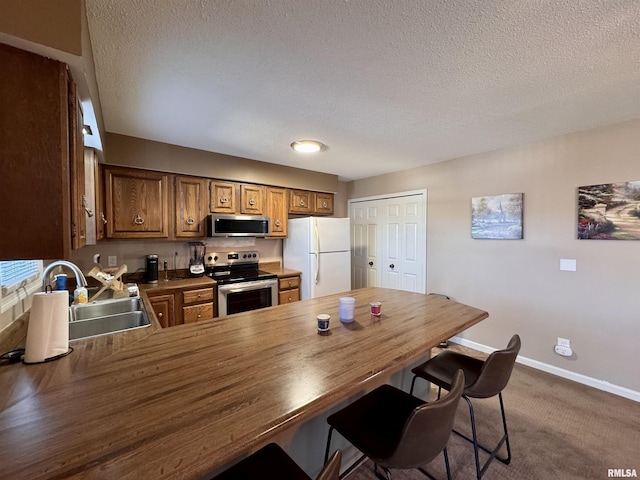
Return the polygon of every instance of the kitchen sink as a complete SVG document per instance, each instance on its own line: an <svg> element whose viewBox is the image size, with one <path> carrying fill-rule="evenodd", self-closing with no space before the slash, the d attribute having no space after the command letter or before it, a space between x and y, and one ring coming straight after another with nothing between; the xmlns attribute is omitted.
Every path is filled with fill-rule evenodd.
<svg viewBox="0 0 640 480"><path fill-rule="evenodd" d="M69 323L69 340L76 340L103 335L116 333L133 329L147 327L151 325L145 311L133 311L123 313L74 321Z"/></svg>
<svg viewBox="0 0 640 480"><path fill-rule="evenodd" d="M75 340L102 335L115 333L150 326L150 321L143 305L142 300L138 297L127 297L123 298L115 298L95 301L91 303L72 306L70 311L69 340Z"/></svg>
<svg viewBox="0 0 640 480"><path fill-rule="evenodd" d="M97 301L87 304L74 305L72 308L71 317L72 321L84 320L93 318L113 315L118 314L138 311L142 311L142 300L138 297L127 297L108 300Z"/></svg>

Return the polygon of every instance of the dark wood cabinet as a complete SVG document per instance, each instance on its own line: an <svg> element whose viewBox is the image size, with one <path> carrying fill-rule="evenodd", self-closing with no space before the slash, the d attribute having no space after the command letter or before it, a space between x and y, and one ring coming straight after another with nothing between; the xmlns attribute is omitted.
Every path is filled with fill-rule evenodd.
<svg viewBox="0 0 640 480"><path fill-rule="evenodd" d="M271 237L286 237L288 232L288 219L287 196L287 190L283 188L273 187L267 187L266 192L266 215L270 218L271 228Z"/></svg>
<svg viewBox="0 0 640 480"><path fill-rule="evenodd" d="M173 289L171 281L168 288L163 288L158 292L148 292L149 299L160 325L165 328L187 323L191 323L216 317L216 310L215 305L216 291L215 287L210 286L206 287L193 287L177 286Z"/></svg>
<svg viewBox="0 0 640 480"><path fill-rule="evenodd" d="M207 195L206 188L206 180L196 177L191 177L175 176L175 236L178 238L197 238L206 236L206 204L205 199Z"/></svg>
<svg viewBox="0 0 640 480"><path fill-rule="evenodd" d="M211 287L182 291L182 320L185 324L213 318L215 317L215 289Z"/></svg>
<svg viewBox="0 0 640 480"><path fill-rule="evenodd" d="M304 190L291 189L289 192L289 213L296 214L310 214L314 212L314 201L313 192Z"/></svg>
<svg viewBox="0 0 640 480"><path fill-rule="evenodd" d="M164 173L126 168L110 167L104 169L107 230L107 238L169 238L169 233L169 175Z"/></svg>
<svg viewBox="0 0 640 480"><path fill-rule="evenodd" d="M163 294L165 295L149 296L149 299L158 320L162 328L170 327L175 325L175 303L173 294Z"/></svg>
<svg viewBox="0 0 640 480"><path fill-rule="evenodd" d="M237 195L236 191L237 189L235 183L220 181L210 181L210 210L212 213L235 214L236 212L236 199Z"/></svg>
<svg viewBox="0 0 640 480"><path fill-rule="evenodd" d="M295 302L300 300L300 275L294 275L286 277L279 277L279 304L285 304Z"/></svg>
<svg viewBox="0 0 640 480"><path fill-rule="evenodd" d="M331 193L315 192L315 213L318 215L333 215L334 211L334 201L333 203L334 195Z"/></svg>
<svg viewBox="0 0 640 480"><path fill-rule="evenodd" d="M79 162L83 161L82 121L80 104L75 93L75 85L65 64L0 43L0 116L0 218L0 260L23 259L45 259L68 258L73 248L82 246L84 218L81 208L85 182L71 176L80 174Z"/></svg>

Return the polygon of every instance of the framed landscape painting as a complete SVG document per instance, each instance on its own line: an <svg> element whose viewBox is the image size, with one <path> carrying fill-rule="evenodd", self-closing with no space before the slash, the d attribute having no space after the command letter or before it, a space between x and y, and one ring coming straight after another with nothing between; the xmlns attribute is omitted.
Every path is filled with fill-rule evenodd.
<svg viewBox="0 0 640 480"><path fill-rule="evenodd" d="M514 194L505 194L492 196L472 197L472 238L477 239L523 239L523 193L516 193Z"/></svg>
<svg viewBox="0 0 640 480"><path fill-rule="evenodd" d="M578 187L578 209L577 238L587 240L640 240L640 181L625 182L584 186Z"/></svg>

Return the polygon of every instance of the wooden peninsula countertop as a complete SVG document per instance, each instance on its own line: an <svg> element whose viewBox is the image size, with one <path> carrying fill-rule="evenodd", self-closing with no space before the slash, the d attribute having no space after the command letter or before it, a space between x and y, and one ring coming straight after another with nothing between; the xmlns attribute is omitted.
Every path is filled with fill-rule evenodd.
<svg viewBox="0 0 640 480"><path fill-rule="evenodd" d="M429 349L489 316L485 311L436 296L376 288L365 288L348 293L356 299L356 318L352 324L338 321L338 300L341 295L333 295L165 329L151 328L73 343L75 351L60 360L38 365L18 364L0 367L0 471L4 478L21 479L47 478L136 479L146 478L195 479L260 446L285 430L317 415L350 396L366 389L385 375L396 372L427 353ZM330 332L319 334L316 328L316 316L321 313L331 314ZM382 317L369 315L369 301L382 301Z"/></svg>

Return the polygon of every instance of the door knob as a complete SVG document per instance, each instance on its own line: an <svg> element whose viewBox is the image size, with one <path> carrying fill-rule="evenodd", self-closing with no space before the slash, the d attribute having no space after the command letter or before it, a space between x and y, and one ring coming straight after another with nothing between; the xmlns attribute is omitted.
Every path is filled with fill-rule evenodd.
<svg viewBox="0 0 640 480"><path fill-rule="evenodd" d="M368 263L371 268L373 266L373 262L371 261Z"/></svg>
<svg viewBox="0 0 640 480"><path fill-rule="evenodd" d="M394 264L390 264L389 266L391 269L395 268L395 265Z"/></svg>

